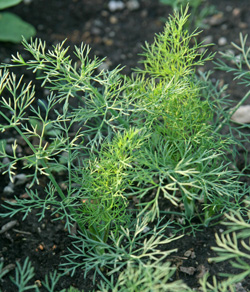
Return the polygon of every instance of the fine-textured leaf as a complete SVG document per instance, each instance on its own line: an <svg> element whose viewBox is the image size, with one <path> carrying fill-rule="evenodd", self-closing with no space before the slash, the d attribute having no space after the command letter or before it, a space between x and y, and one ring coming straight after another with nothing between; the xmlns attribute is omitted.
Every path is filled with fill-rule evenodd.
<svg viewBox="0 0 250 292"><path fill-rule="evenodd" d="M7 13L0 13L0 41L18 43L22 41L22 36L26 39L28 39L33 36L35 35L36 31L34 27L30 24L24 21L19 17L14 14L5 12Z"/></svg>

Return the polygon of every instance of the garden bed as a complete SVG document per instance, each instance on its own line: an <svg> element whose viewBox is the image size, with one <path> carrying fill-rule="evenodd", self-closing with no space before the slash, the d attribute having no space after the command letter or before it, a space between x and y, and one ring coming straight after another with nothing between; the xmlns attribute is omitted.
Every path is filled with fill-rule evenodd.
<svg viewBox="0 0 250 292"><path fill-rule="evenodd" d="M137 55L142 52L141 47L145 41L151 43L154 38L154 34L163 31L164 21L172 11L168 6L161 4L156 1L138 1L139 5L136 9L129 7L116 11L110 11L108 1L96 0L90 0L38 1L34 0L27 4L21 4L10 10L34 25L37 30L37 37L45 40L48 49L67 38L67 45L71 46L70 53L74 45L80 46L82 42L90 45L92 49L89 56L107 57L102 68L111 70L119 65L126 66L121 73L129 75L142 57ZM17 261L23 264L28 256L35 271L35 275L30 283L36 282L39 287L45 276L57 269L62 261L62 256L66 255L72 241L62 221L53 219L60 214L55 214L51 218L51 210L47 211L45 217L38 222L36 215L40 210L32 210L23 222L21 214L0 219L0 227L7 226L7 230L0 233L0 258L9 269L0 283L2 292L17 291L13 283L9 280L9 276L14 277L14 268ZM210 247L216 246L215 233L221 234L227 228L218 221L214 220L207 228L199 224L193 229L189 226L180 228L178 235L185 231L183 237L166 245L162 248L172 249L177 248L177 252L170 254L168 260L177 270L171 280L181 279L191 288L198 288L200 280L207 270L211 276L221 273L236 273L227 262L219 263L209 263L208 259L217 255ZM215 45L208 48L212 52L235 50L231 42L239 43L239 32L245 35L250 32L250 7L248 1L218 1L210 0L205 2L216 6L217 12L205 20L206 27L200 37L200 41L211 41ZM72 286L85 291L95 291L101 279L98 275L93 284L93 271L89 272L85 279L84 270L78 269L72 277L69 273L60 279L56 291L67 289ZM14 196L21 198L28 198L25 188L30 180L20 181L29 174L29 169L24 171L17 167L21 180L16 179L12 192L5 191L9 183L9 178L7 174L1 177L0 184L0 212L4 214L5 210L1 205L7 200L14 200ZM221 87L229 82L228 94L232 100L239 101L247 90L232 80L233 76L221 71L215 71L212 75L212 81L218 80ZM22 56L28 58L28 54L21 44L1 43L0 50L0 63L9 63L12 53L20 52ZM9 146L13 143L14 139L19 139L18 155L29 155L29 150L15 131L6 131L1 134L1 139L6 139ZM36 190L41 198L45 196L44 189L48 183L48 178L39 175L39 185ZM31 72L22 67L14 69L17 75L24 74L25 81L33 78ZM236 291L250 291L250 282L247 278L242 280ZM58 172L55 176L62 189L65 179L65 172ZM44 100L48 93L46 89L39 89L36 93L36 98ZM180 217L167 214L164 223L168 220L175 220L181 225ZM160 202L161 210L169 210L169 204L163 200ZM206 71L213 68L213 64L208 61L202 70ZM243 157L238 156L238 166L242 165ZM182 206L178 206L173 211L180 213ZM171 227L165 231L168 236L172 234ZM243 179L249 185L249 179L246 175ZM153 230L153 225L149 223L149 228ZM136 208L133 202L130 208ZM40 286L40 291L46 291Z"/></svg>

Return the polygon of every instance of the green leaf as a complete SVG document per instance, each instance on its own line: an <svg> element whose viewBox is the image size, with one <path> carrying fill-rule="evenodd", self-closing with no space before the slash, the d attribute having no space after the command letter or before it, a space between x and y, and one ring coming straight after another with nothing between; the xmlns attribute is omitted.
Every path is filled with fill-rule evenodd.
<svg viewBox="0 0 250 292"><path fill-rule="evenodd" d="M17 5L18 4L24 0L0 0L0 10L13 6Z"/></svg>
<svg viewBox="0 0 250 292"><path fill-rule="evenodd" d="M0 13L0 41L4 41L8 42L19 43L22 41L22 36L26 39L28 39L36 34L36 31L34 27L17 16L11 13Z"/></svg>

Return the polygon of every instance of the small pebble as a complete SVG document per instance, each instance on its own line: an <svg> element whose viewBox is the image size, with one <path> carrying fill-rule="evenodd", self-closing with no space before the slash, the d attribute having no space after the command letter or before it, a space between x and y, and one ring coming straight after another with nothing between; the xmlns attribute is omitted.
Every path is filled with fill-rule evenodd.
<svg viewBox="0 0 250 292"><path fill-rule="evenodd" d="M21 147L18 145L16 149L16 153L18 153L18 154L22 153L22 147Z"/></svg>
<svg viewBox="0 0 250 292"><path fill-rule="evenodd" d="M120 57L123 61L124 60L128 57L124 54L121 54Z"/></svg>
<svg viewBox="0 0 250 292"><path fill-rule="evenodd" d="M232 6L228 5L226 7L226 11L229 12L231 12L233 8Z"/></svg>
<svg viewBox="0 0 250 292"><path fill-rule="evenodd" d="M224 37L220 37L218 41L218 45L223 46L227 44L227 39Z"/></svg>
<svg viewBox="0 0 250 292"><path fill-rule="evenodd" d="M115 33L116 32L113 31L109 32L109 37L113 38L114 36L115 38Z"/></svg>
<svg viewBox="0 0 250 292"><path fill-rule="evenodd" d="M203 44L206 45L211 44L213 41L213 36L211 35L206 36L203 40Z"/></svg>
<svg viewBox="0 0 250 292"><path fill-rule="evenodd" d="M146 18L148 16L148 12L145 8L143 11L142 9L141 16L142 18Z"/></svg>
<svg viewBox="0 0 250 292"><path fill-rule="evenodd" d="M93 35L100 35L102 31L101 30L101 29L97 27L93 27L91 31Z"/></svg>
<svg viewBox="0 0 250 292"><path fill-rule="evenodd" d="M108 11L104 10L101 12L101 15L104 17L108 17L109 15Z"/></svg>
<svg viewBox="0 0 250 292"><path fill-rule="evenodd" d="M15 176L14 177L14 185L17 186L25 184L27 181L27 176L25 174L21 173Z"/></svg>
<svg viewBox="0 0 250 292"><path fill-rule="evenodd" d="M234 8L232 12L233 16L235 17L239 17L241 13L241 9L239 8Z"/></svg>
<svg viewBox="0 0 250 292"><path fill-rule="evenodd" d="M236 285L235 283L236 292L247 292L247 290L245 290L245 289L242 285L242 283L237 283Z"/></svg>
<svg viewBox="0 0 250 292"><path fill-rule="evenodd" d="M44 89L43 93L44 93L45 96L49 96L50 95L50 91L48 89Z"/></svg>
<svg viewBox="0 0 250 292"><path fill-rule="evenodd" d="M221 27L222 30L227 30L228 29L228 25L226 24L222 24Z"/></svg>
<svg viewBox="0 0 250 292"><path fill-rule="evenodd" d="M232 116L231 119L236 122L244 124L249 123L250 123L250 105L243 105L241 106L240 106Z"/></svg>
<svg viewBox="0 0 250 292"><path fill-rule="evenodd" d="M228 56L234 56L234 50L230 49L229 49L227 50L226 50L225 54Z"/></svg>
<svg viewBox="0 0 250 292"><path fill-rule="evenodd" d="M43 31L44 29L44 25L42 24L38 24L37 28L39 31Z"/></svg>
<svg viewBox="0 0 250 292"><path fill-rule="evenodd" d="M109 70L110 66L111 65L113 64L109 61L105 61L107 62L103 62L98 68L98 71L101 72L101 71L105 71Z"/></svg>
<svg viewBox="0 0 250 292"><path fill-rule="evenodd" d="M102 29L103 25L103 22L100 20L96 19L95 21L94 19L93 25L99 27L101 27Z"/></svg>
<svg viewBox="0 0 250 292"><path fill-rule="evenodd" d="M143 233L147 233L150 229L147 225L143 230Z"/></svg>
<svg viewBox="0 0 250 292"><path fill-rule="evenodd" d="M3 63L11 63L11 58L7 58L9 57L5 58L4 57Z"/></svg>
<svg viewBox="0 0 250 292"><path fill-rule="evenodd" d="M118 18L116 16L112 15L109 19L109 20L111 24L115 24L118 23Z"/></svg>
<svg viewBox="0 0 250 292"><path fill-rule="evenodd" d="M242 29L246 29L248 26L248 24L244 22L239 22L239 27Z"/></svg>
<svg viewBox="0 0 250 292"><path fill-rule="evenodd" d="M138 1L136 0L129 0L126 5L129 10L131 11L136 10L140 8L140 5Z"/></svg>
<svg viewBox="0 0 250 292"><path fill-rule="evenodd" d="M7 186L3 189L3 193L6 195L10 195L14 193L14 191L12 187L8 186Z"/></svg>
<svg viewBox="0 0 250 292"><path fill-rule="evenodd" d="M237 65L241 63L242 61L242 56L240 55L236 55L238 56L234 56L234 59L230 62L233 64L237 64Z"/></svg>
<svg viewBox="0 0 250 292"><path fill-rule="evenodd" d="M2 162L4 166L5 165L8 165L10 163L10 159L8 157L4 157Z"/></svg>
<svg viewBox="0 0 250 292"><path fill-rule="evenodd" d="M108 7L111 12L113 12L124 9L125 5L122 1L116 1L112 0L108 3Z"/></svg>
<svg viewBox="0 0 250 292"><path fill-rule="evenodd" d="M9 144L11 144L15 142L15 138L9 138L5 141Z"/></svg>
<svg viewBox="0 0 250 292"><path fill-rule="evenodd" d="M224 22L224 18L223 13L219 13L214 15L208 19L208 23L212 26L217 26L223 23Z"/></svg>
<svg viewBox="0 0 250 292"><path fill-rule="evenodd" d="M113 44L113 40L105 37L104 39L103 37L103 41L106 46L112 46Z"/></svg>
<svg viewBox="0 0 250 292"><path fill-rule="evenodd" d="M8 144L5 146L5 150L8 155L13 155L13 150L12 145Z"/></svg>

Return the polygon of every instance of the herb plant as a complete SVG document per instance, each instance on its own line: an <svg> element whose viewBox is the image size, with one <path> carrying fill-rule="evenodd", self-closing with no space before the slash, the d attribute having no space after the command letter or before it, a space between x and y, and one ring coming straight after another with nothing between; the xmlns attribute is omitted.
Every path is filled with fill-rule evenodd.
<svg viewBox="0 0 250 292"><path fill-rule="evenodd" d="M31 291L40 292L39 287L34 280L35 274L34 268L29 258L26 258L22 266L19 262L16 262L15 274L15 278L11 278L12 281L18 289L19 292L27 291ZM49 292L58 292L58 289L56 289L57 284L60 279L62 275L55 270L54 272L49 274L45 276L45 280L41 282L44 288ZM7 269L3 269L3 264L0 265L0 280L4 277L4 272L8 273ZM77 289L71 287L66 291L71 292L82 292ZM65 288L59 292L66 292ZM34 282L31 285L30 282ZM2 274L1 271L4 271ZM0 288L0 292L2 291Z"/></svg>
<svg viewBox="0 0 250 292"><path fill-rule="evenodd" d="M108 268L108 276L109 276L128 268L131 265L137 266L141 265L145 267L148 266L154 268L170 254L176 251L175 249L171 250L165 250L161 251L159 247L179 238L183 236L175 237L167 237L163 234L167 227L170 228L169 223L162 225L160 221L151 230L148 226L148 218L144 217L143 219L140 218L133 222L134 227L130 226L126 229L122 227L121 228L118 239L113 232L109 238L110 242L103 242L100 237L98 241L81 233L81 237L77 236L72 236L74 249L70 249L70 253L65 256L66 261L62 265L67 267L67 270L73 274L77 268L81 267L85 272L85 276L92 268L94 271L94 281L97 274L102 276L102 270L104 267ZM98 249L106 250L101 256L95 251ZM166 272L168 269L166 266Z"/></svg>
<svg viewBox="0 0 250 292"><path fill-rule="evenodd" d="M232 167L232 163L225 158L233 139L229 136L225 137L221 134L221 113L224 105L219 94L212 94L207 74L198 79L197 68L213 58L202 43L197 43L198 32L189 33L185 28L188 17L187 7L184 12L171 15L162 33L157 35L152 45L145 44L141 68L136 68L133 77L123 76L119 67L110 71L98 70L103 60L89 58L89 48L83 45L79 48L75 47L75 54L79 62L74 63L64 47L65 42L57 45L51 50L46 51L46 44L40 40L23 41L24 46L33 58L27 61L18 53L12 60L13 64L2 66L0 78L1 105L3 109L0 114L5 121L0 127L1 133L14 129L30 149L32 154L22 157L17 156L17 140L12 144L12 154L5 151L6 140L0 140L0 158L8 158L8 162L0 164L3 174L8 174L11 182L18 168L29 169L30 188L26 190L29 199L15 197L15 202L6 202L6 211L1 217L13 216L19 212L23 213L23 220L34 209L40 208L39 221L44 217L46 211L51 210L51 216L57 215L56 220L63 220L72 238L73 243L61 268L72 273L78 268L83 268L86 274L93 269L95 277L98 273L114 290L123 283L126 273L137 268L145 274L165 271L167 281L173 270L168 264L161 264L173 250L160 250L159 246L179 238L167 237L163 232L170 226L170 222L161 225L163 212L159 203L161 199L174 209L184 205L184 212L175 212L184 219L184 224L197 217L204 226L209 225L214 215L220 215L232 207L232 200L240 200L248 190L239 181L240 173ZM27 85L8 70L15 66L23 66L32 71L50 93L45 102L35 98L35 89L30 81ZM35 188L42 176L47 177L48 183L43 196ZM65 175L64 185L63 189L55 173L59 167ZM116 287L112 282L116 273L121 273ZM168 285L177 289L186 285L177 282ZM154 228L148 227L149 221L154 221ZM230 112L226 112L224 117L230 120ZM77 100L77 106L72 106L72 99ZM131 197L136 201L131 209ZM62 163L62 153L67 159ZM136 283L130 282L131 287L136 287ZM75 225L78 230L73 232Z"/></svg>
<svg viewBox="0 0 250 292"><path fill-rule="evenodd" d="M156 292L171 291L180 291L187 292L192 290L188 288L186 284L179 280L172 282L170 280L174 273L176 269L171 268L169 263L163 265L152 266L148 265L147 266L141 265L137 266L129 265L127 269L119 275L118 280L115 285L109 285L105 287L101 287L101 292L108 292L111 287L113 292L142 291L148 292L152 291Z"/></svg>
<svg viewBox="0 0 250 292"><path fill-rule="evenodd" d="M216 233L216 242L218 246L211 248L218 253L217 257L212 259L212 261L217 262L225 261L230 259L230 261L235 269L241 270L241 272L234 275L229 275L224 273L224 276L230 277L232 283L239 282L249 277L250 273L250 265L249 261L250 257L249 253L250 247L249 243L250 229L250 212L248 209L247 216L247 220L243 218L239 211L237 212L235 211L226 215L227 221L224 222L224 225L227 226L227 231L220 236ZM245 200L244 203L249 207L249 200Z"/></svg>
<svg viewBox="0 0 250 292"><path fill-rule="evenodd" d="M208 275L202 279L201 284L203 291L238 291L242 282L250 277L250 258L249 254L250 248L249 241L250 235L249 186L247 186L248 193L241 202L236 202L237 208L229 210L225 215L225 219L223 223L227 229L221 234L215 234L217 246L211 248L217 253L217 256L210 259L211 262L221 263L227 260L234 270L234 274L224 273L218 274L226 279L219 282L214 276L212 284L208 282ZM238 52L237 54L231 52L221 53L222 58L217 60L216 64L218 69L225 71L229 73L233 73L235 79L242 85L249 86L250 58L250 51L247 45L247 36L240 35L240 44L231 43ZM249 141L249 124L242 124L232 121L231 118L234 113L249 97L250 92L248 89L241 100L228 109L228 115L224 115L220 124L220 128L225 127L229 129L223 132L225 136L230 134L237 142L233 147L234 156L238 154L239 150L245 152L246 160L241 170L245 178L249 178L249 163L248 159L249 153L248 149ZM235 159L238 157L232 157Z"/></svg>
<svg viewBox="0 0 250 292"><path fill-rule="evenodd" d="M250 264L249 262L250 258L249 253L250 247L249 243L250 229L250 223L249 200L245 199L244 201L247 211L244 217L241 214L241 210L231 212L225 215L226 217L223 223L227 228L225 232L220 235L216 234L216 240L217 246L211 248L218 253L216 257L209 259L210 262L220 263L225 261L229 261L234 270L234 274L221 273L218 275L226 279L219 282L214 275L212 281L208 281L209 276L208 272L200 281L202 291L206 292L211 291L221 292L225 291L231 291L235 292L240 290L240 285L244 280L249 278L250 272Z"/></svg>

